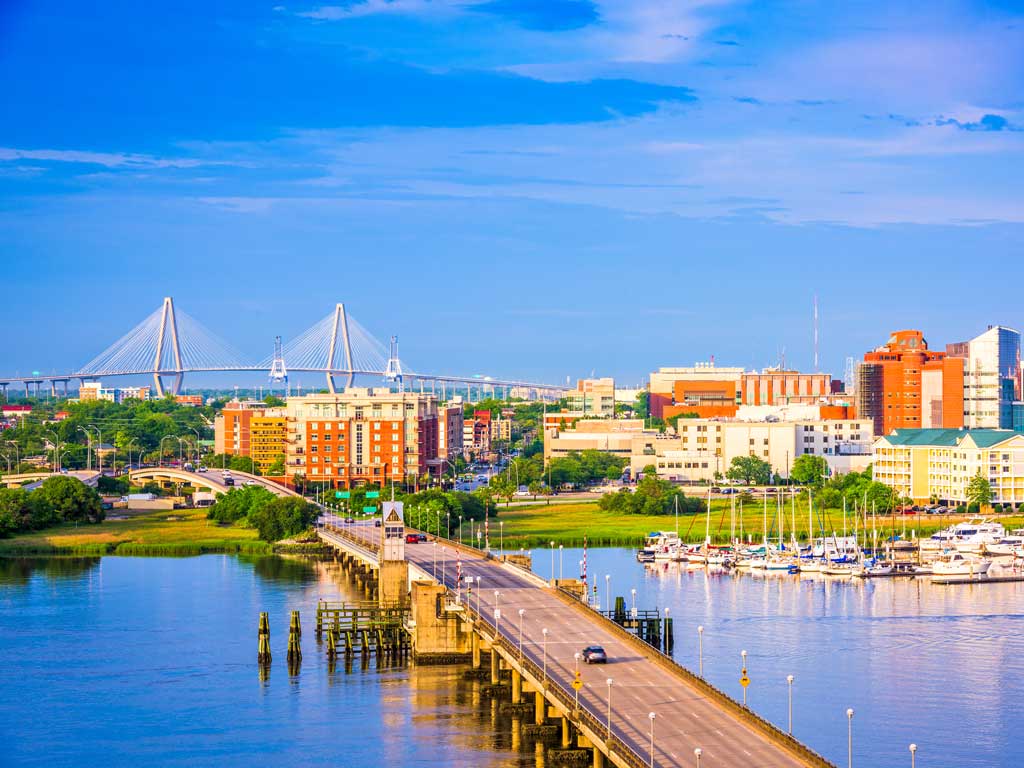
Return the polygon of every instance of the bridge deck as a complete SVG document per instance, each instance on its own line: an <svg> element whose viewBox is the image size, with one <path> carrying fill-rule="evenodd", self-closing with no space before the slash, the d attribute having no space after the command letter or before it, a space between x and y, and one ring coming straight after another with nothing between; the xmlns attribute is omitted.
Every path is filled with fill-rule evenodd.
<svg viewBox="0 0 1024 768"><path fill-rule="evenodd" d="M513 645L519 644L519 608L526 609L522 623L523 654L539 667L543 663L542 628L548 628L547 667L549 679L570 694L575 665L574 654L591 644L604 646L611 663L599 666L580 665L584 686L579 695L580 705L603 724L607 718L607 678L613 678L611 725L613 734L640 756L649 755L650 712L656 712L656 764L692 765L697 746L703 751L701 764L710 768L752 764L765 768L828 764L824 761L804 760L731 712L680 674L673 674L669 668L617 633L588 608L565 601L552 590L540 586L538 578L469 550L461 549L462 576L480 576L481 589L470 597L470 605L492 626L495 606L502 611L497 631ZM406 545L407 560L427 573L435 573L433 545ZM455 548L439 544L436 575L440 580L442 551L445 558L444 583L455 591ZM348 527L347 535L362 537L372 547L379 541L380 529L360 524Z"/></svg>

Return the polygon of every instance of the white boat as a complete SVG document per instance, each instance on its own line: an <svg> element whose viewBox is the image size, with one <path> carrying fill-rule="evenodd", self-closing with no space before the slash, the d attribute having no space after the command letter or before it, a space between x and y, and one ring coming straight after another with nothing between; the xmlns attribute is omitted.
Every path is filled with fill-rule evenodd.
<svg viewBox="0 0 1024 768"><path fill-rule="evenodd" d="M799 566L800 572L813 573L822 573L826 567L825 561L816 559L803 559L799 561Z"/></svg>
<svg viewBox="0 0 1024 768"><path fill-rule="evenodd" d="M890 562L876 560L870 561L854 568L853 575L862 578L867 578L885 576L891 575L894 571L894 565Z"/></svg>
<svg viewBox="0 0 1024 768"><path fill-rule="evenodd" d="M958 523L934 534L929 538L921 541L920 545L921 551L943 551L954 548L962 552L980 553L986 547L1000 542L1006 535L1004 526L1000 523L988 520L973 519L965 522Z"/></svg>
<svg viewBox="0 0 1024 768"><path fill-rule="evenodd" d="M794 563L791 559L773 556L765 560L764 569L768 571L785 571L787 572L793 567Z"/></svg>
<svg viewBox="0 0 1024 768"><path fill-rule="evenodd" d="M987 573L992 563L989 559L974 557L959 551L955 550L945 553L935 560L932 566L934 576L983 576Z"/></svg>
<svg viewBox="0 0 1024 768"><path fill-rule="evenodd" d="M856 569L861 567L854 563L829 563L822 571L827 575L837 577L852 577Z"/></svg>
<svg viewBox="0 0 1024 768"><path fill-rule="evenodd" d="M1019 557L1024 550L1024 532L1016 530L1001 538L998 542L985 545L984 550L985 554L993 556L1012 556Z"/></svg>
<svg viewBox="0 0 1024 768"><path fill-rule="evenodd" d="M642 562L661 561L676 561L681 560L684 547L676 534L671 532L652 532L647 535L643 548L638 553L636 558Z"/></svg>

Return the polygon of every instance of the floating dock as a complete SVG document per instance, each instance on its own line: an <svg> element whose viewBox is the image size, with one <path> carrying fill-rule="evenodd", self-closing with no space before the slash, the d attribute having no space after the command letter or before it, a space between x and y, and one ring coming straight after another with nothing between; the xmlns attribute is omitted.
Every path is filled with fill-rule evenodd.
<svg viewBox="0 0 1024 768"><path fill-rule="evenodd" d="M972 577L970 576L955 576L939 577L933 576L931 580L933 584L949 585L962 584L1008 583L1013 582L1024 582L1024 575L1018 574L1016 575L1004 575L996 576L980 575Z"/></svg>

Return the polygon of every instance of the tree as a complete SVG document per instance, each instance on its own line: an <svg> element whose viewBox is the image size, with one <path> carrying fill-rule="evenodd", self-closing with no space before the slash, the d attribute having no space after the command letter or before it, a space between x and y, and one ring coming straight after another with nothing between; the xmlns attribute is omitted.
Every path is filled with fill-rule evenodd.
<svg viewBox="0 0 1024 768"><path fill-rule="evenodd" d="M637 415L641 418L646 418L650 415L649 406L649 392L643 391L637 394L635 399L634 410Z"/></svg>
<svg viewBox="0 0 1024 768"><path fill-rule="evenodd" d="M765 485L769 483L771 478L771 467L769 463L755 456L734 456L725 474L728 479L735 481L741 481L746 484Z"/></svg>
<svg viewBox="0 0 1024 768"><path fill-rule="evenodd" d="M252 485L239 488L232 488L225 494L218 494L214 503L208 508L207 518L222 523L233 523L244 518L250 517L253 512L260 509L273 501L275 497L272 492L261 486Z"/></svg>
<svg viewBox="0 0 1024 768"><path fill-rule="evenodd" d="M828 475L828 466L825 457L805 454L798 457L791 468L791 478L798 483L820 487L825 481Z"/></svg>
<svg viewBox="0 0 1024 768"><path fill-rule="evenodd" d="M96 490L87 486L75 477L61 475L48 477L35 493L52 508L59 519L66 521L82 521L92 523L100 523L105 516L99 495Z"/></svg>
<svg viewBox="0 0 1024 768"><path fill-rule="evenodd" d="M967 495L968 501L981 507L989 504L992 498L992 491L990 483L979 471L970 481L967 488Z"/></svg>
<svg viewBox="0 0 1024 768"><path fill-rule="evenodd" d="M490 482L490 487L496 497L505 499L507 505L510 502L516 490L516 486L508 480L506 475L503 474L498 476L493 477Z"/></svg>
<svg viewBox="0 0 1024 768"><path fill-rule="evenodd" d="M258 531L261 540L272 542L300 533L310 527L319 515L319 508L300 497L279 497L249 513L249 521Z"/></svg>
<svg viewBox="0 0 1024 768"><path fill-rule="evenodd" d="M281 398L272 394L268 394L263 401L268 407L284 407L287 403Z"/></svg>
<svg viewBox="0 0 1024 768"><path fill-rule="evenodd" d="M286 472L285 459L285 454L282 453L275 457L274 461L269 466L267 469L267 475L275 477L285 476Z"/></svg>

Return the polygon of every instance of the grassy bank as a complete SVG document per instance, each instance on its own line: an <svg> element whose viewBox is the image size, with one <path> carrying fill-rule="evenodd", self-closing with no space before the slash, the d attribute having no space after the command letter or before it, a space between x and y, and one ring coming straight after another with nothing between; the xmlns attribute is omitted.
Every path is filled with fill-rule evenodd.
<svg viewBox="0 0 1024 768"><path fill-rule="evenodd" d="M551 541L567 546L582 546L584 534L590 546L637 546L649 531L676 530L675 515L649 516L611 513L601 510L595 502L503 508L499 510L498 520L502 522L505 548L532 548L548 545ZM965 518L950 516L931 516L923 514L891 517L878 517L874 522L880 542L892 534L930 534ZM763 506L743 506L741 527L739 507L735 511L734 520L736 535L752 536L756 542L762 537ZM729 501L713 501L711 513L710 531L713 542L723 543L729 540L732 527ZM678 526L681 537L690 542L698 542L704 538L707 515L679 515ZM829 510L822 519L821 513L815 512L814 535L819 537L821 527L830 534L834 531L841 535L844 526L842 511ZM797 502L795 510L797 538L806 540L808 526L808 505ZM997 517L1008 530L1024 526L1024 517L1017 514ZM770 501L768 511L769 536L778 536L775 506ZM789 539L794 515L787 503L785 514L785 539ZM491 545L498 544L498 524L492 522ZM852 512L847 515L847 532L852 535L854 522ZM468 541L468 529L464 526L463 532Z"/></svg>
<svg viewBox="0 0 1024 768"><path fill-rule="evenodd" d="M205 512L189 510L161 511L140 514L127 520L110 520L97 525L79 525L67 524L21 535L0 541L0 556L29 555L141 555L180 556L216 553L268 554L272 546L258 539L254 528L224 527L206 519Z"/></svg>

